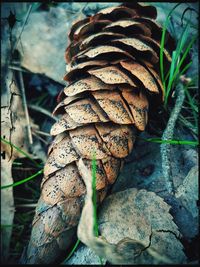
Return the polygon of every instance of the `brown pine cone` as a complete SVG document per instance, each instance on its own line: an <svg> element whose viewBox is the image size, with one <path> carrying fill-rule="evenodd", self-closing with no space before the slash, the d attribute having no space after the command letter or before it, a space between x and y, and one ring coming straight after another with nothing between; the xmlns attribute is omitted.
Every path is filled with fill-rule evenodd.
<svg viewBox="0 0 200 267"><path fill-rule="evenodd" d="M157 96L158 101L162 101L163 95L163 89L159 74L159 54L162 29L154 20L157 14L154 7L131 3L105 9L95 15L77 22L73 25L69 35L71 43L66 50L67 72L64 78L68 83L57 99L59 103L55 109L53 114L59 114L60 118L52 127L51 133L55 138L48 151L49 156L44 169L44 176L41 186L41 193L33 223L30 243L23 259L23 263L53 263L61 260L61 255L66 252L76 237L76 227L78 223L86 191L79 167L79 158L83 159L89 171L91 171L91 161L94 153L96 154L97 164L97 181L98 201L102 202L110 186L115 182L124 159L132 151L136 133L144 130L148 119L149 98L153 95ZM165 45L170 51L164 50L165 64L170 64L171 59L170 52L173 47L173 41L168 33L168 40Z"/></svg>

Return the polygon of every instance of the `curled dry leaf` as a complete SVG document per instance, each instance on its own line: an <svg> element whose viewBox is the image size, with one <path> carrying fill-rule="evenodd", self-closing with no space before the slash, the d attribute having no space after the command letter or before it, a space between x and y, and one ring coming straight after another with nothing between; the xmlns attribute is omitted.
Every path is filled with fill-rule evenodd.
<svg viewBox="0 0 200 267"><path fill-rule="evenodd" d="M81 174L86 185L87 192L83 209L78 227L78 235L79 239L93 250L101 257L106 258L111 264L180 264L186 262L186 258L183 252L183 247L178 238L179 234L178 228L173 221L172 217L169 213L170 206L164 202L161 198L154 193L144 190L130 189L116 193L108 197L103 203L99 216L99 225L101 236L96 238L93 231L94 223L94 211L92 199L93 192L92 187L92 176L85 166L81 158L78 163Z"/></svg>

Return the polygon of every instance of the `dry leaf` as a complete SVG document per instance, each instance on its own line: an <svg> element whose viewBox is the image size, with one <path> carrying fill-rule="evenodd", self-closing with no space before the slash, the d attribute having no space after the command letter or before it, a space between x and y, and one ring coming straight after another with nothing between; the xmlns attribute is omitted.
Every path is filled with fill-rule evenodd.
<svg viewBox="0 0 200 267"><path fill-rule="evenodd" d="M81 158L78 163L83 178L86 185L87 192L83 209L78 227L78 236L80 240L96 252L97 255L106 259L113 264L178 264L185 263L186 258L183 252L183 248L178 238L179 232L174 222L172 217L169 213L170 206L154 193L145 190L129 189L112 195L107 198L102 205L99 217L100 237L95 237L93 232L94 220L94 212L92 200L92 176L87 170Z"/></svg>
<svg viewBox="0 0 200 267"><path fill-rule="evenodd" d="M198 217L197 200L198 202L198 167L196 166L194 166L188 173L183 182L177 189L176 193L175 194L176 198L180 199L181 202L184 207L190 212L191 212L193 217L196 218Z"/></svg>
<svg viewBox="0 0 200 267"><path fill-rule="evenodd" d="M23 109L22 101L15 80L13 80L13 76L12 72L8 72L7 75L6 86L9 93L2 95L2 102L3 104L1 110L2 121L1 124L1 136L16 146L20 148L24 151L27 151L27 145L26 124L25 115ZM2 229L2 245L3 259L5 256L5 260L8 257L10 240L11 236L15 207L14 209L13 191L13 187L1 190L1 225L8 226ZM25 157L11 146L2 142L1 143L1 150L5 155L1 162L1 185L4 186L13 183L12 172L12 163L16 158Z"/></svg>

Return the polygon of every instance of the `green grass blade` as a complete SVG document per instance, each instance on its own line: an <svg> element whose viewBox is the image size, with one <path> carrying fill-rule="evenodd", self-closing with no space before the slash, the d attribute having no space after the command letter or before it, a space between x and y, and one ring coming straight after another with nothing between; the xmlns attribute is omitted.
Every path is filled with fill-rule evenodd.
<svg viewBox="0 0 200 267"><path fill-rule="evenodd" d="M20 153L22 154L33 162L37 167L41 167L41 165L39 164L33 159L24 151L20 149L20 148L9 141L5 139L2 137L1 136L1 140L2 142L11 146L15 149Z"/></svg>
<svg viewBox="0 0 200 267"><path fill-rule="evenodd" d="M169 82L165 93L164 106L165 107L166 107L168 98L171 90L171 84L170 80L171 81L175 70L176 64L176 60L175 60L177 55L176 51L173 51L172 56L172 62L170 66L169 77Z"/></svg>
<svg viewBox="0 0 200 267"><path fill-rule="evenodd" d="M94 221L94 235L98 237L99 233L98 235L98 226L97 215L97 211L96 194L96 168L97 170L96 163L96 156L94 152L92 160L92 188L93 194L92 198L93 202ZM100 264L103 265L103 263L101 257L99 257Z"/></svg>
<svg viewBox="0 0 200 267"><path fill-rule="evenodd" d="M176 73L175 71L173 79L175 78L179 71L182 65L190 50L197 38L197 36L194 36L184 52L184 53L179 62L177 68Z"/></svg>
<svg viewBox="0 0 200 267"><path fill-rule="evenodd" d="M164 140L157 138L151 138L145 139L147 138L141 138L144 140L148 142L152 142L156 143L165 144L165 143L167 144L182 145L188 145L195 146L199 145L199 142L197 141L180 140Z"/></svg>
<svg viewBox="0 0 200 267"><path fill-rule="evenodd" d="M163 85L164 91L164 95L166 92L166 81L164 75L165 71L164 70L164 59L163 55L164 53L165 37L166 35L167 27L169 23L171 15L173 12L181 3L176 4L174 7L173 7L169 13L165 22L162 29L162 33L160 45L160 72L161 80Z"/></svg>
<svg viewBox="0 0 200 267"><path fill-rule="evenodd" d="M183 125L189 129L190 129L190 130L195 136L198 141L198 124L197 126L192 124L191 122L186 119L183 115L179 115L179 120Z"/></svg>
<svg viewBox="0 0 200 267"><path fill-rule="evenodd" d="M188 37L188 24L184 29L179 40L175 51L173 51L172 58L172 62L170 68L169 77L169 81L168 83L166 92L167 96L167 98L170 92L175 78L178 73L180 68L180 64L178 62L182 51L187 41ZM175 67L176 65L176 69Z"/></svg>
<svg viewBox="0 0 200 267"><path fill-rule="evenodd" d="M184 74L185 72L186 74L186 72L192 64L193 62L192 61L186 65L181 71L178 76L178 80L180 77L180 76Z"/></svg>
<svg viewBox="0 0 200 267"><path fill-rule="evenodd" d="M164 91L164 95L166 91L166 86L164 76L164 50L165 38L167 27L168 17L167 20L164 26L163 26L161 39L160 48L160 70L161 80L163 85Z"/></svg>
<svg viewBox="0 0 200 267"><path fill-rule="evenodd" d="M66 261L70 260L69 259L70 257L71 259L71 257L77 248L80 242L80 240L78 239L75 244L74 246L65 260Z"/></svg>
<svg viewBox="0 0 200 267"><path fill-rule="evenodd" d="M3 186L1 186L1 189L5 189L10 187L14 187L22 184L25 183L30 180L43 173L43 169L41 170L40 170L36 173L24 179L19 181L12 184L7 185Z"/></svg>
<svg viewBox="0 0 200 267"><path fill-rule="evenodd" d="M182 3L178 3L169 13L163 27L161 39L160 52L160 71L161 79L164 89L164 107L166 108L167 103L169 95L171 91L173 85L177 82L178 82L179 77L185 73L189 68L191 65L191 63L187 64L183 69L184 70L180 70L181 67L197 37L193 37L189 44L185 49L185 50L182 56L181 54L185 47L190 36L189 35L189 30L190 22L189 20L180 35L175 51L173 51L172 58L172 62L170 68L170 69L166 75L165 76L164 67L164 61L163 59L165 39L167 27L171 23L170 19L172 12Z"/></svg>
<svg viewBox="0 0 200 267"><path fill-rule="evenodd" d="M187 41L189 36L188 27L189 24L187 24L180 35L180 36L176 49L177 53L177 57L176 60L178 60L178 58L184 47Z"/></svg>
<svg viewBox="0 0 200 267"><path fill-rule="evenodd" d="M1 224L1 229L4 228L9 228L13 227L13 225L5 224Z"/></svg>
<svg viewBox="0 0 200 267"><path fill-rule="evenodd" d="M97 215L96 198L96 157L94 153L92 160L92 183L93 197L92 195L94 214L94 232L95 236L98 236L98 232Z"/></svg>
<svg viewBox="0 0 200 267"><path fill-rule="evenodd" d="M180 69L192 46L196 40L198 36L194 36L187 47L186 48L181 58L180 57L181 52L186 42L188 37L188 33L185 28L184 34L180 40L180 41L176 50L177 51L173 51L172 57L172 61L169 72L167 74L165 78L165 83L169 75L169 80L166 91L164 103L164 107L166 108L167 103L169 95L173 85L173 83L178 82L178 80L180 77L182 75L188 70L192 63L193 62L188 63L180 72ZM188 26L187 24L186 28ZM176 69L175 67L176 65Z"/></svg>

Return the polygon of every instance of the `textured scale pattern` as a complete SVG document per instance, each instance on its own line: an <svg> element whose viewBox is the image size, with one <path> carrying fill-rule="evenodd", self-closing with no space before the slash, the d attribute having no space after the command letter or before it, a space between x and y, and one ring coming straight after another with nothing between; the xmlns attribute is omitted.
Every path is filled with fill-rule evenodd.
<svg viewBox="0 0 200 267"><path fill-rule="evenodd" d="M74 23L69 34L70 44L66 50L65 56L67 64L67 73L64 78L68 84L60 94L58 98L58 104L53 113L59 116L58 121L52 126L51 134L55 137L48 151L48 158L44 170L44 177L41 184L41 194L35 214L30 242L23 258L23 263L51 263L58 262L63 252L66 257L66 252L76 237L76 227L78 223L86 191L84 183L81 177L81 170L79 166L79 159L82 158L87 168L91 172L91 159L95 150L97 161L97 179L98 203L103 200L109 188L115 181L123 164L123 160L133 149L134 142L137 132L144 130L148 120L149 96L156 95L160 102L163 98L163 90L159 74L159 54L162 29L155 21L157 15L155 7L135 3L131 3L105 9L94 15ZM164 54L166 65L171 63L171 52L173 48L173 41L168 33L168 39L165 45L170 51L164 50Z"/></svg>

